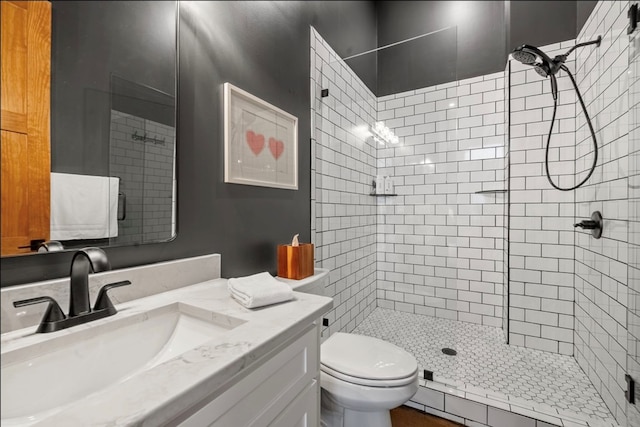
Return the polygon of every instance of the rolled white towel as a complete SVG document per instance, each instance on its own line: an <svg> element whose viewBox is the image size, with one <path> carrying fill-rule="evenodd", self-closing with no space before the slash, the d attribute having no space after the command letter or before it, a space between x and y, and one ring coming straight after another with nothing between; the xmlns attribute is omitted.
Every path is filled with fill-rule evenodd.
<svg viewBox="0 0 640 427"><path fill-rule="evenodd" d="M276 279L267 272L263 272L249 276L238 278L232 278L228 279L228 288L232 297L241 304L248 308L254 308L286 301L293 299L293 291L288 285Z"/></svg>

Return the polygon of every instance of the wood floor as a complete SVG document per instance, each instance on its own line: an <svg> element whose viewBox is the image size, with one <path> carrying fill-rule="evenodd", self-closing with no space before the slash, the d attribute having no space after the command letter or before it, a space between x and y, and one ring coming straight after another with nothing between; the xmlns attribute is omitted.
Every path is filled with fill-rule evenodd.
<svg viewBox="0 0 640 427"><path fill-rule="evenodd" d="M406 406L402 406L391 410L392 427L459 427L463 425L451 421L430 415L418 410Z"/></svg>

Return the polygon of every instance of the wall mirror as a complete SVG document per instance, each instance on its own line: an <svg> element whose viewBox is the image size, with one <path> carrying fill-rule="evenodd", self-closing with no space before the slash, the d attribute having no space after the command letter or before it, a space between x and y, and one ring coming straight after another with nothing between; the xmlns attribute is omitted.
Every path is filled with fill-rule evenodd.
<svg viewBox="0 0 640 427"><path fill-rule="evenodd" d="M176 176L175 171L178 1L42 1L38 2L2 1L2 105L2 257L90 246L130 245L171 240L176 235Z"/></svg>

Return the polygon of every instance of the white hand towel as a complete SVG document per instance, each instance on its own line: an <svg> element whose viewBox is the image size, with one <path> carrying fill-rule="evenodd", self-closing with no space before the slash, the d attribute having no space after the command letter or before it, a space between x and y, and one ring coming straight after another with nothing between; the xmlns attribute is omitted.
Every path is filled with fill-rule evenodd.
<svg viewBox="0 0 640 427"><path fill-rule="evenodd" d="M119 178L59 173L51 173L50 236L52 240L91 239L114 237L118 235L117 211L118 203Z"/></svg>
<svg viewBox="0 0 640 427"><path fill-rule="evenodd" d="M249 276L238 278L232 278L228 279L228 288L232 297L245 307L250 308L254 308L286 301L293 299L293 292L289 285L277 280L267 272L263 272Z"/></svg>

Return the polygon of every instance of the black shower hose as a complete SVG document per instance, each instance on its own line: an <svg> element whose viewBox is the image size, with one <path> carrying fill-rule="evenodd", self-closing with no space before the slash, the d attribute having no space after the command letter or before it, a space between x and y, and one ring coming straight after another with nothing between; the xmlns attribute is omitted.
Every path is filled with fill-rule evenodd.
<svg viewBox="0 0 640 427"><path fill-rule="evenodd" d="M549 170L549 155L551 138L556 115L558 102L558 96L554 97L554 105L552 118L545 151L545 169L547 178L550 184L556 189L562 191L572 191L582 186L591 176L595 170L598 156L598 148L595 133L585 105L575 80L569 69L565 65L561 65L561 69L566 72L569 76L576 92L579 101L586 118L587 122L592 138L594 149L594 157L592 166L586 177L578 184L569 188L561 188L552 181Z"/></svg>

